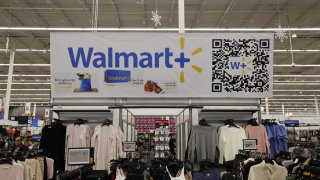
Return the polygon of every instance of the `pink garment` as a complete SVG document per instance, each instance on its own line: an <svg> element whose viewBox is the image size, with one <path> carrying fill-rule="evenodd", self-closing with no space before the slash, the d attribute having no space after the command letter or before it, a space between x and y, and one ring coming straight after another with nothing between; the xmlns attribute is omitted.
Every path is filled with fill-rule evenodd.
<svg viewBox="0 0 320 180"><path fill-rule="evenodd" d="M247 125L245 129L246 135L248 139L257 139L257 152L270 152L269 149L269 142L265 127L262 125L257 126Z"/></svg>
<svg viewBox="0 0 320 180"><path fill-rule="evenodd" d="M47 167L47 177L48 179L52 179L53 178L54 170L54 160L50 158L46 157Z"/></svg>
<svg viewBox="0 0 320 180"><path fill-rule="evenodd" d="M19 164L15 163L12 164L14 165L6 164L1 164L0 167L0 175L1 179L12 180L20 180L24 178L24 172L23 167L22 165L22 169Z"/></svg>

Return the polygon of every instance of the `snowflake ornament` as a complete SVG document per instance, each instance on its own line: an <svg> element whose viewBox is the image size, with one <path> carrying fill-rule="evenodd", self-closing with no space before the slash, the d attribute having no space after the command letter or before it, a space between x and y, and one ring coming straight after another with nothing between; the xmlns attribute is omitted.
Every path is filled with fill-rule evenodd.
<svg viewBox="0 0 320 180"><path fill-rule="evenodd" d="M275 31L275 38L280 40L280 41L282 44L284 39L288 39L288 37L286 33L287 32L283 30L279 24L278 30Z"/></svg>
<svg viewBox="0 0 320 180"><path fill-rule="evenodd" d="M155 23L155 27L156 26L160 25L161 27L161 21L160 23L161 17L158 12L156 9L156 11L152 11L152 16L151 20Z"/></svg>

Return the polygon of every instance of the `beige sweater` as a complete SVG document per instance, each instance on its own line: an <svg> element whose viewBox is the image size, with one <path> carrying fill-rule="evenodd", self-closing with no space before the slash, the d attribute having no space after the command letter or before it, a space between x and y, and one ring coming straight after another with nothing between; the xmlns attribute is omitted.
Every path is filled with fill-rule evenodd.
<svg viewBox="0 0 320 180"><path fill-rule="evenodd" d="M274 163L274 165L267 163L263 162L257 165L251 167L250 170L248 180L286 180L286 178L288 174L287 169L281 166L280 166L273 161Z"/></svg>

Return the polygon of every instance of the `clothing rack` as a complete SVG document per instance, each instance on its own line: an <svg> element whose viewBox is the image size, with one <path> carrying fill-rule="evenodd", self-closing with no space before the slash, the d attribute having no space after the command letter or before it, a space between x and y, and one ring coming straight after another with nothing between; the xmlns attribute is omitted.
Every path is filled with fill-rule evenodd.
<svg viewBox="0 0 320 180"><path fill-rule="evenodd" d="M32 157L36 157L43 156L43 150L41 149L36 149L38 150L34 149L36 150L20 151L16 152L8 151L0 151L0 155L1 159L3 157L9 157L11 158L20 157L24 156L28 158Z"/></svg>
<svg viewBox="0 0 320 180"><path fill-rule="evenodd" d="M85 165L77 169L70 171L68 171L64 173L57 176L57 180L68 180L80 177L80 179L83 174L84 173L90 170L95 164L96 163L90 163L92 164Z"/></svg>
<svg viewBox="0 0 320 180"><path fill-rule="evenodd" d="M85 123L105 123L113 120L108 119L100 120L92 120L76 119L62 119L64 120L60 119L54 119L54 120L53 124L54 122L63 123L75 123L79 122L79 120L83 121Z"/></svg>

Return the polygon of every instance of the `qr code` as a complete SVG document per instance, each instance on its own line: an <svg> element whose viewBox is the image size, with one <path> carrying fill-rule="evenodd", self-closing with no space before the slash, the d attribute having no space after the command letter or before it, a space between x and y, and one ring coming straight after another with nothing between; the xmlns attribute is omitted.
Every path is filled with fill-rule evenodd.
<svg viewBox="0 0 320 180"><path fill-rule="evenodd" d="M259 93L269 91L269 73L268 69L270 66L270 39L212 39L212 92L257 92Z"/></svg>

